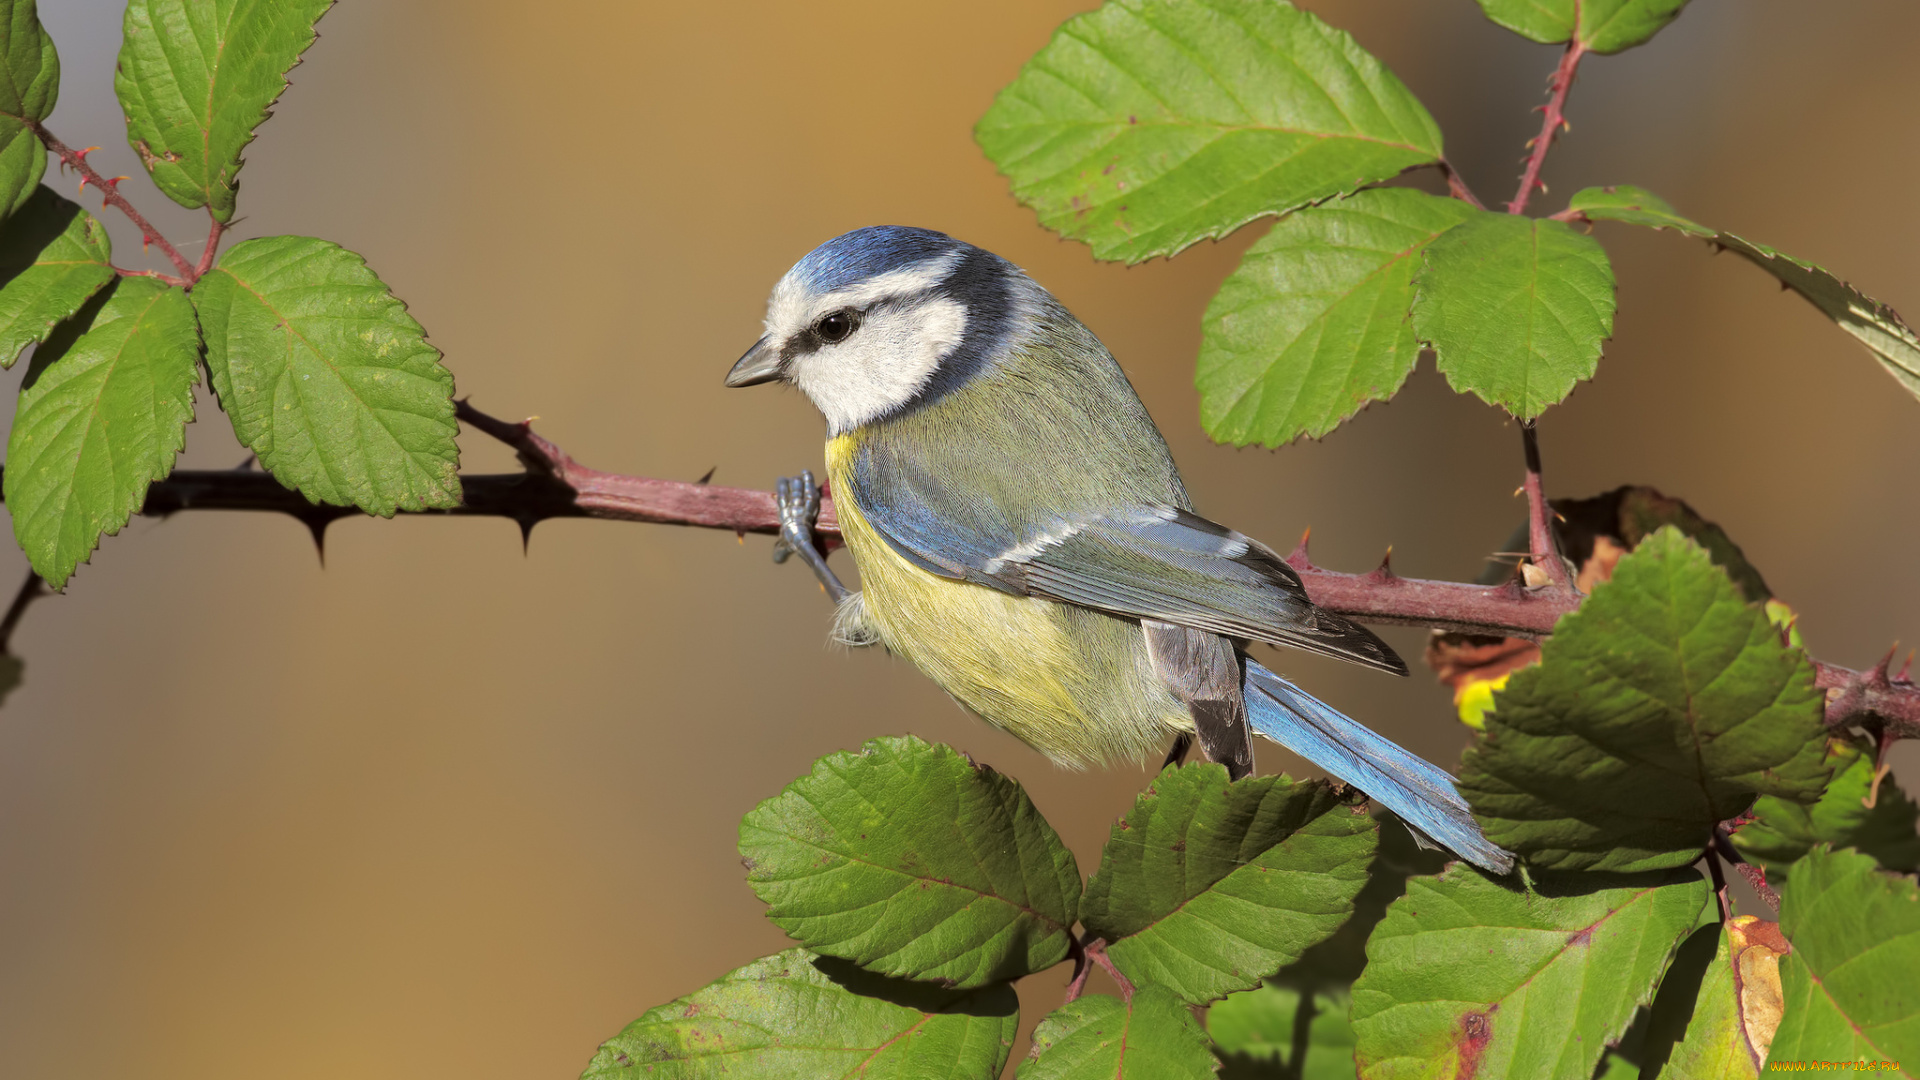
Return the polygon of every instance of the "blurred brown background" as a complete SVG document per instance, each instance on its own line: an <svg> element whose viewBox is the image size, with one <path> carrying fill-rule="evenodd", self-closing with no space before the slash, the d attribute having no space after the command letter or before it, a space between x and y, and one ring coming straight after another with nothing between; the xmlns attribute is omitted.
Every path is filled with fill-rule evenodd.
<svg viewBox="0 0 1920 1080"><path fill-rule="evenodd" d="M0 710L0 1076L61 1078L132 1070L147 1078L570 1077L628 1019L785 942L762 917L732 850L738 816L828 752L899 731L951 742L1023 780L1090 870L1106 830L1143 781L1140 771L1069 775L966 716L903 663L826 648L827 605L802 569L771 565L767 539L598 521L544 524L524 557L513 524L494 520L347 521L333 528L324 571L300 525L274 516L203 514L133 524L20 630L27 682ZM1203 304L1261 226L1166 261L1124 270L1041 231L970 141L971 124L1060 21L1093 0L695 5L579 0L349 0L339 6L247 159L238 235L314 233L359 250L422 320L477 406L539 425L585 463L623 471L755 486L820 461L821 421L795 393L724 391L720 376L757 333L766 289L816 243L859 224L908 223L944 229L1022 263L1106 339L1167 431L1203 510L1285 548L1310 523L1322 563L1363 570L1391 543L1402 573L1465 579L1522 515L1518 432L1423 368L1400 397L1317 443L1273 453L1212 447L1198 429L1192 374ZM1637 481L1686 497L1743 543L1824 659L1865 666L1898 637L1920 642L1920 408L1855 344L1751 267L1674 236L1603 228L1621 280L1618 330L1598 377L1541 423L1550 491L1578 496ZM1585 184L1639 182L1693 215L1834 267L1876 296L1920 316L1920 218L1913 210L1920 94L1909 54L1920 11L1910 0L1859 0L1812 9L1786 0L1699 0L1649 47L1587 63L1571 102L1572 133L1549 160L1547 210ZM1509 197L1556 52L1491 27L1468 0L1310 0L1403 76L1442 122L1451 155L1488 202ZM43 0L66 74L52 130L93 158L177 238L199 238L202 218L174 207L140 180L110 88L122 5L104 0ZM1451 764L1466 740L1438 686L1287 656L1278 666L1413 748ZM229 467L244 456L204 391L185 465ZM468 470L509 469L504 450L467 434ZM1065 974L1031 980L1028 1021ZM25 561L7 544L0 573L10 590ZM139 240L110 215L123 258ZM1420 633L1389 634L1411 657Z"/></svg>

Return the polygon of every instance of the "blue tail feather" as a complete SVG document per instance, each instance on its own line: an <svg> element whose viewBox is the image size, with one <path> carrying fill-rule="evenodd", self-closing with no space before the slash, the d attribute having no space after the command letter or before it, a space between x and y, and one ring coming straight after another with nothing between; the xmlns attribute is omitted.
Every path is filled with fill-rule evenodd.
<svg viewBox="0 0 1920 1080"><path fill-rule="evenodd" d="M1245 688L1250 724L1255 731L1364 792L1430 838L1487 871L1503 875L1513 868L1513 855L1486 839L1447 773L1312 697L1291 683L1247 659Z"/></svg>

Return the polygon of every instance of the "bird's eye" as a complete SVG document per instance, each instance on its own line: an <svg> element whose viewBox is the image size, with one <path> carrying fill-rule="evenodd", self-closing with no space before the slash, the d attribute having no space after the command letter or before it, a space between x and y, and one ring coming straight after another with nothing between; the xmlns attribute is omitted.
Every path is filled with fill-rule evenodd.
<svg viewBox="0 0 1920 1080"><path fill-rule="evenodd" d="M837 343L846 339L855 328L855 318L851 312L843 310L828 314L816 322L814 330L822 340L828 343Z"/></svg>

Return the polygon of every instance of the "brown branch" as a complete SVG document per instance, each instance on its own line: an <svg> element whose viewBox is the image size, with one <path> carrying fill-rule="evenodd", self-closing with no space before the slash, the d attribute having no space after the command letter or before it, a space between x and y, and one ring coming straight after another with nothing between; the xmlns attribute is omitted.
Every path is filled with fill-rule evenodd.
<svg viewBox="0 0 1920 1080"><path fill-rule="evenodd" d="M460 401L455 412L460 420L514 448L530 477L543 481L551 501L536 509L536 517L571 516L731 529L738 534L753 533L776 534L780 526L772 492L648 478L606 472L577 464L566 452L532 430L529 421L513 423L495 419ZM482 508L471 503L450 513L502 514L496 507L506 477L471 477L462 481L485 481ZM837 547L839 534L829 495L824 494L817 529L822 539ZM509 512L501 515L523 519L525 513Z"/></svg>
<svg viewBox="0 0 1920 1080"><path fill-rule="evenodd" d="M1830 728L1861 727L1883 739L1920 738L1920 688L1904 670L1897 676L1889 673L1894 651L1890 652L1870 670L1862 672L1815 660L1815 686L1827 693L1826 722Z"/></svg>
<svg viewBox="0 0 1920 1080"><path fill-rule="evenodd" d="M527 471L521 473L462 476L464 505L438 514L504 517L529 530L540 521L563 517L658 523L772 535L780 528L772 492L616 474L582 466L525 422L502 422L461 401L455 414L464 422L514 448ZM1406 578L1395 574L1387 564L1365 574L1342 573L1311 564L1305 538L1286 561L1297 571L1313 603L1325 609L1367 623L1417 626L1475 634L1543 638L1582 600L1577 592L1552 586L1529 588L1515 580L1496 586ZM318 534L334 519L360 515L352 508L315 504L255 470L180 471L150 487L142 513L163 516L185 510L279 511L299 519ZM1887 662L1866 673L1816 661L1817 685L1828 691L1827 722L1831 727L1872 726L1906 737L1920 737L1920 688L1904 675L1890 675ZM830 493L824 493L816 537L826 547L838 546L840 539Z"/></svg>
<svg viewBox="0 0 1920 1080"><path fill-rule="evenodd" d="M1537 188L1544 190L1539 178L1547 153L1558 134L1569 126L1565 117L1564 108L1576 75L1578 66L1587 49L1576 37L1565 51L1550 81L1549 101L1540 109L1544 114L1541 132L1529 144L1531 151L1525 166L1517 194L1507 207L1509 214L1519 214L1523 212L1533 191Z"/></svg>
<svg viewBox="0 0 1920 1080"><path fill-rule="evenodd" d="M78 170L83 178L82 187L91 182L100 191L106 204L117 207L141 230L144 242L158 246L180 272L181 279L168 279L170 284L190 285L199 275L194 267L116 188L120 178L107 179L85 161L88 151L75 151L56 137L38 121L28 121L29 126L42 143L66 165ZM139 276L167 277L167 276L140 272Z"/></svg>

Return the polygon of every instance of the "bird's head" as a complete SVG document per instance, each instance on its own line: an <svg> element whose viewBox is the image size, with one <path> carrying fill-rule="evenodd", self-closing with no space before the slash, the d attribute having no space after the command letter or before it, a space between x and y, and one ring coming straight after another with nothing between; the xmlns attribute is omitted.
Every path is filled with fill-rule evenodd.
<svg viewBox="0 0 1920 1080"><path fill-rule="evenodd" d="M938 232L910 227L880 226L853 230L821 245L796 263L777 284L769 300L764 334L730 370L725 384L738 388L781 379L799 388L822 412L836 436L954 388L978 372L1033 315L1043 294L1023 273L999 257Z"/></svg>

